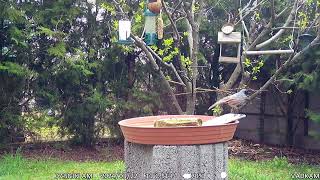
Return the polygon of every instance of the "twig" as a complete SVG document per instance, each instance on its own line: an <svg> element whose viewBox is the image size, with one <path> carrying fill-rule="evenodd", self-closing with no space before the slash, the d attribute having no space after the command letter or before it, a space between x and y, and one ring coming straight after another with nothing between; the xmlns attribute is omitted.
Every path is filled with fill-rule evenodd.
<svg viewBox="0 0 320 180"><path fill-rule="evenodd" d="M279 88L279 84L275 84L273 81L272 83L279 92L283 94L289 94L287 92L283 91Z"/></svg>
<svg viewBox="0 0 320 180"><path fill-rule="evenodd" d="M176 84L183 86L187 86L183 83L182 83L170 80L166 80L171 83Z"/></svg>
<svg viewBox="0 0 320 180"><path fill-rule="evenodd" d="M225 90L214 87L213 88L213 89L198 88L195 89L208 92L218 92L225 93L229 94L232 93L231 89L229 90Z"/></svg>
<svg viewBox="0 0 320 180"><path fill-rule="evenodd" d="M285 31L286 30L282 29L277 32L277 33L267 40L261 43L256 45L256 49L260 49L268 45L276 40L281 37L281 36ZM298 7L297 2L297 0L296 0L294 5L284 25L283 26L283 27L287 27L290 23L294 17L295 14Z"/></svg>
<svg viewBox="0 0 320 180"><path fill-rule="evenodd" d="M172 28L175 33L175 34L176 37L179 41L181 37L180 36L175 23L174 22L169 12L168 11L165 3L164 0L161 0L164 12L166 13L171 23Z"/></svg>
<svg viewBox="0 0 320 180"><path fill-rule="evenodd" d="M240 22L247 16L251 13L249 12L251 12L257 8L257 7L265 2L265 0L262 0L262 1L257 4L257 5L253 7L247 12L246 13L243 17L238 20L234 25L235 26ZM244 12L243 11L243 10L239 12L240 13ZM236 15L238 16L241 14Z"/></svg>
<svg viewBox="0 0 320 180"><path fill-rule="evenodd" d="M179 2L173 10L171 14L171 16L173 16L175 12L176 12L178 8L181 4L183 0L180 0Z"/></svg>
<svg viewBox="0 0 320 180"><path fill-rule="evenodd" d="M282 16L289 8L290 7L285 7L281 12L275 15L275 17L276 19Z"/></svg>
<svg viewBox="0 0 320 180"><path fill-rule="evenodd" d="M115 0L112 1L116 4L116 6L121 13L124 14L125 14L121 6L120 7L120 3Z"/></svg>
<svg viewBox="0 0 320 180"><path fill-rule="evenodd" d="M240 14L240 19L242 19L241 22L245 33L248 38L250 37L248 30L244 21L243 22L242 12L238 13Z"/></svg>
<svg viewBox="0 0 320 180"><path fill-rule="evenodd" d="M152 49L148 46L146 46L147 50L163 65L168 68L172 69L175 75L179 81L180 83L184 84L181 78L176 69L172 63L168 64L164 62L163 61L161 57L159 57L157 53L155 53L153 49Z"/></svg>
<svg viewBox="0 0 320 180"><path fill-rule="evenodd" d="M179 17L179 18L174 21L177 22L186 18L186 16L181 16L183 17ZM169 27L167 26L171 25L171 22L168 24L164 25L164 28Z"/></svg>
<svg viewBox="0 0 320 180"><path fill-rule="evenodd" d="M219 88L210 89L196 88L194 92L193 93L203 93L217 92L231 94L232 92L224 90L218 89ZM177 96L192 94L192 93L193 92L185 92L187 93L182 93L174 94ZM197 91L198 90L200 91Z"/></svg>
<svg viewBox="0 0 320 180"><path fill-rule="evenodd" d="M179 82L185 86L186 86L178 73L176 69L172 63L170 63L170 66L173 71Z"/></svg>
<svg viewBox="0 0 320 180"><path fill-rule="evenodd" d="M166 89L166 95L168 95L171 102L170 102L173 106L175 108L174 110L170 109L175 113L182 114L183 112L171 88L169 83L166 79L165 76L156 62L156 61L146 45L140 38L135 36L132 33L130 37L134 40L136 45L144 51L152 66L154 70L158 71L160 81L162 84L164 89ZM151 47L150 49L152 50Z"/></svg>

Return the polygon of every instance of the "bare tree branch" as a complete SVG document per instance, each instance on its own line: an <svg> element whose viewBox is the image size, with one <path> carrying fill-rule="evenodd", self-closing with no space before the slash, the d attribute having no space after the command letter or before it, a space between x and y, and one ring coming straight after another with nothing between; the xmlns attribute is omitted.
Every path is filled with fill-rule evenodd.
<svg viewBox="0 0 320 180"><path fill-rule="evenodd" d="M245 11L245 10L247 6L243 9L241 10L240 11L238 15L240 15L240 13L246 12L245 13L244 15L242 14L243 16L243 17L239 19L236 23L234 23L235 26L240 22L252 12L255 10L256 10L257 7L260 7L258 6L262 4L266 1L264 0L262 0L262 1L258 3L254 6L251 8L247 10L249 11ZM249 4L250 3L246 4L249 5Z"/></svg>
<svg viewBox="0 0 320 180"><path fill-rule="evenodd" d="M256 47L257 43L263 38L271 31L272 25L273 24L271 20L270 21L265 27L262 31L263 32L259 33L258 37L255 38L251 36L251 38L249 38L249 43L250 43L245 51L252 50ZM231 89L237 81L242 71L242 65L239 63L238 63L235 69L227 82L227 83L224 84L222 88L225 89ZM244 75L245 79L242 80L240 84L240 86L244 86L246 83L248 79L246 76L247 75ZM242 60L246 58L246 55L243 53L241 57L241 61ZM251 44L250 41L253 40L253 41ZM294 10L294 7L293 8Z"/></svg>
<svg viewBox="0 0 320 180"><path fill-rule="evenodd" d="M274 0L270 0L272 1L271 4L271 18L272 24L274 22L276 14L275 13L275 4Z"/></svg>
<svg viewBox="0 0 320 180"><path fill-rule="evenodd" d="M112 1L115 3L117 9L124 15L126 14L123 10L120 4L120 3L115 0Z"/></svg>
<svg viewBox="0 0 320 180"><path fill-rule="evenodd" d="M174 34L174 38L177 38L180 42L180 36L178 31L176 25L173 20L172 17L168 11L165 3L164 0L161 0L164 11L167 15L169 19L173 30L175 35Z"/></svg>
<svg viewBox="0 0 320 180"><path fill-rule="evenodd" d="M172 112L170 113L183 114L183 112L172 90L169 83L166 79L163 73L160 69L153 56L151 52L150 52L145 44L140 38L133 35L131 35L132 39L134 40L136 45L143 50L150 61L152 67L158 72L161 83L162 84L164 89L167 91L166 94L170 99L170 103L172 107L172 104L174 109L171 109L171 108L168 110ZM168 103L167 105L169 105Z"/></svg>
<svg viewBox="0 0 320 180"><path fill-rule="evenodd" d="M320 40L320 35L318 31L318 36L306 47L301 51L292 57L292 56L280 67L266 83L257 91L249 97L247 102L242 106L239 109L243 108L245 105L251 101L261 93L261 91L263 91L265 90L275 81L276 77L277 77L286 70L292 65L298 61L301 56L305 53L312 47L316 45L318 45L318 43Z"/></svg>
<svg viewBox="0 0 320 180"><path fill-rule="evenodd" d="M285 7L281 12L275 15L275 17L276 19L280 17L288 10L289 10L290 7Z"/></svg>
<svg viewBox="0 0 320 180"><path fill-rule="evenodd" d="M177 79L178 79L180 83L184 84L184 83L181 78L181 77L178 73L176 69L172 63L168 64L164 62L163 61L161 57L159 57L157 53L153 51L154 50L149 47L150 46L145 46L150 53L161 63L161 65L165 66L167 68L171 69L175 75Z"/></svg>
<svg viewBox="0 0 320 180"><path fill-rule="evenodd" d="M180 5L181 5L183 0L180 0L178 4L176 5L171 14L171 16L173 16L178 9ZM162 1L163 1L164 0L162 0ZM172 18L173 17L171 17L171 18Z"/></svg>
<svg viewBox="0 0 320 180"><path fill-rule="evenodd" d="M285 29L280 29L276 34L267 40L257 45L256 44L256 49L260 49L270 44L282 36L282 35L285 31ZM297 4L297 0L295 2L295 4L292 9L287 19L286 20L285 25L284 23L283 27L288 27L293 18L294 17L298 7Z"/></svg>

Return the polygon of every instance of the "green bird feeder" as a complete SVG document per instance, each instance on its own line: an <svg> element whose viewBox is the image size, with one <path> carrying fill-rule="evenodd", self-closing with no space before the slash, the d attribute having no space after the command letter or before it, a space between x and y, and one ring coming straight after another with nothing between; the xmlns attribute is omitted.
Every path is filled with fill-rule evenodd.
<svg viewBox="0 0 320 180"><path fill-rule="evenodd" d="M157 43L157 15L159 15L152 12L147 8L146 7L144 12L145 20L145 33L144 40L147 45L153 45Z"/></svg>

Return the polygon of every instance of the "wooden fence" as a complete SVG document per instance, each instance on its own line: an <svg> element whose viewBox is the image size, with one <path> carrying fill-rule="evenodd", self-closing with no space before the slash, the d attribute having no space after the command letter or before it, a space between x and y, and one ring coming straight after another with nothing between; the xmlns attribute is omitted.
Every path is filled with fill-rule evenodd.
<svg viewBox="0 0 320 180"><path fill-rule="evenodd" d="M308 149L315 149L320 150L320 124L312 121L307 118L305 108L320 113L320 95L312 94L306 93L308 92L299 91L288 94L279 92L276 88L270 88L267 92L262 93L260 97L256 99L244 109L241 112L247 114L247 118L241 120L236 132L235 136L240 138L252 140L256 142L261 142L269 144L276 144L281 145L285 144Z"/></svg>

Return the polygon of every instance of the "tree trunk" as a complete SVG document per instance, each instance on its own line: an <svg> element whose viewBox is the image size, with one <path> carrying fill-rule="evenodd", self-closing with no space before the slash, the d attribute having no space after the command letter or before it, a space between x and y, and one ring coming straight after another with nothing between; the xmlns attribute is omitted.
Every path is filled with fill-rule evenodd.
<svg viewBox="0 0 320 180"><path fill-rule="evenodd" d="M219 58L220 46L218 46L215 50L213 57L211 59L211 65L210 74L212 74L212 77L210 77L210 89L219 88L219 82L220 84L219 75ZM216 102L217 98L217 93L215 92L210 94L210 101L211 103Z"/></svg>
<svg viewBox="0 0 320 180"><path fill-rule="evenodd" d="M199 30L203 13L204 4L203 0L198 1L199 5L198 15L196 17L193 8L195 6L195 2L196 1L192 0L191 4L189 7L184 1L184 9L187 15L188 31L188 38L189 46L191 61L192 61L191 68L191 76L190 80L191 84L191 93L188 93L187 98L187 107L186 114L194 114L195 110L196 100L196 94L195 90L197 86L198 68L198 64L199 42Z"/></svg>
<svg viewBox="0 0 320 180"><path fill-rule="evenodd" d="M195 108L196 94L194 90L196 86L196 82L198 73L197 64L197 57L199 46L198 40L199 38L199 33L197 29L193 29L193 28L189 21L187 21L189 25L187 26L189 27L188 32L189 35L188 39L190 51L191 61L192 59L191 75L191 79L189 83L190 85L191 83L191 89L187 88L188 92L187 97L187 105L186 114L194 114Z"/></svg>

